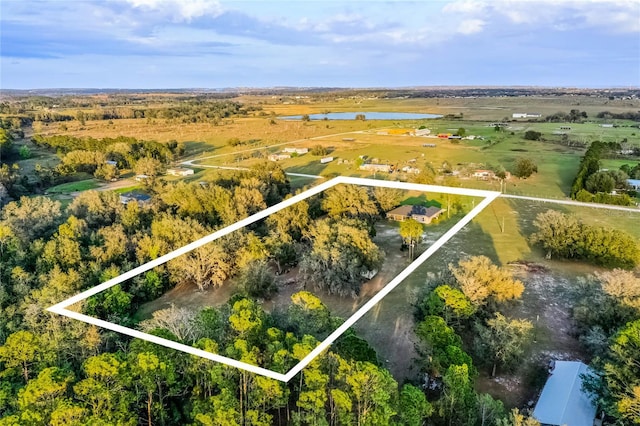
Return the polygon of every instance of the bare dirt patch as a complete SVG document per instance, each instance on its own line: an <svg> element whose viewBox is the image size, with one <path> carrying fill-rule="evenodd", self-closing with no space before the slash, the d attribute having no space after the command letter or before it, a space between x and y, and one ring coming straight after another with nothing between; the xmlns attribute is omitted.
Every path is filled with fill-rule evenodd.
<svg viewBox="0 0 640 426"><path fill-rule="evenodd" d="M526 285L521 301L502 310L505 316L529 319L534 325L534 338L525 356L514 371L498 371L497 377L492 378L482 370L476 386L480 392L487 392L502 399L508 407L525 406L536 400L546 378L546 367L551 359L562 360L580 360L588 362L589 358L574 334L574 325L571 315L571 305L563 296L563 289L573 284L575 276L565 270L561 271L551 263L520 263L514 266L515 273Z"/></svg>

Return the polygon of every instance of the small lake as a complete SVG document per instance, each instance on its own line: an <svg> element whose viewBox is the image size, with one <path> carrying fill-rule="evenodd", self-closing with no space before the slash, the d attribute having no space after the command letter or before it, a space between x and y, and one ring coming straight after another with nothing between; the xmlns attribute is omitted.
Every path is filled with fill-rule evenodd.
<svg viewBox="0 0 640 426"><path fill-rule="evenodd" d="M309 118L312 120L355 120L357 114L363 114L367 120L410 120L429 119L440 118L443 116L438 114L418 113L388 112L335 112L337 113L317 114L309 114ZM284 116L278 118L285 120L301 120L303 115L296 115L292 116Z"/></svg>

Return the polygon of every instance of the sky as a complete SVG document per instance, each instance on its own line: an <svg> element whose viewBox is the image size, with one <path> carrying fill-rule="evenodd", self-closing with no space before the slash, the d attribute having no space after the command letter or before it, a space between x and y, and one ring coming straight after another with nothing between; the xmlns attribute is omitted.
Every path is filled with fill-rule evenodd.
<svg viewBox="0 0 640 426"><path fill-rule="evenodd" d="M619 87L640 86L640 0L464 0L436 1L328 0L318 1L114 0L0 0L0 89L75 88L122 88L133 89L261 87L348 87L475 86Z"/></svg>

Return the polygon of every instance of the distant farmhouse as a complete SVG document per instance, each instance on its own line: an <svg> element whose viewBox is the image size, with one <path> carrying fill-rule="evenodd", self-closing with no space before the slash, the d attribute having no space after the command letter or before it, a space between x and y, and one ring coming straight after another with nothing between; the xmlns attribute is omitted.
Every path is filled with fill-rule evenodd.
<svg viewBox="0 0 640 426"><path fill-rule="evenodd" d="M495 178L495 174L492 170L478 169L480 170L475 170L472 176L479 179L485 180L489 179L493 179Z"/></svg>
<svg viewBox="0 0 640 426"><path fill-rule="evenodd" d="M418 174L420 173L420 169L410 166L404 166L401 170L402 172L407 173L414 174Z"/></svg>
<svg viewBox="0 0 640 426"><path fill-rule="evenodd" d="M437 207L427 207L416 205L403 205L386 213L386 217L395 221L404 221L410 218L422 223L428 224L437 219L444 210Z"/></svg>
<svg viewBox="0 0 640 426"><path fill-rule="evenodd" d="M325 164L333 161L334 159L334 157L323 157L325 158L321 158L320 162L321 164Z"/></svg>
<svg viewBox="0 0 640 426"><path fill-rule="evenodd" d="M563 426L593 426L596 415L596 407L586 393L582 390L583 376L593 374L588 366L578 361L552 361L549 376L533 412L533 417L544 425Z"/></svg>
<svg viewBox="0 0 640 426"><path fill-rule="evenodd" d="M141 193L132 191L126 193L120 194L119 198L121 203L125 205L131 202L136 202L140 205L145 205L149 204L151 200L151 196Z"/></svg>
<svg viewBox="0 0 640 426"><path fill-rule="evenodd" d="M414 131L414 135L422 137L422 136L426 136L430 135L431 131L432 130L428 129L424 128L426 129L417 129Z"/></svg>
<svg viewBox="0 0 640 426"><path fill-rule="evenodd" d="M271 161L278 161L291 158L291 155L287 153L288 154L276 153L278 154L273 154L269 155L268 159Z"/></svg>
<svg viewBox="0 0 640 426"><path fill-rule="evenodd" d="M299 148L287 147L282 150L283 153L294 153L300 155L301 155L305 154L309 152L309 149L307 148Z"/></svg>
<svg viewBox="0 0 640 426"><path fill-rule="evenodd" d="M538 113L513 113L512 116L512 118L516 119L523 118L538 118L542 117L542 114Z"/></svg>
<svg viewBox="0 0 640 426"><path fill-rule="evenodd" d="M392 165L382 164L377 164L367 163L360 166L359 169L368 171L377 172L391 173L393 171L393 167Z"/></svg>
<svg viewBox="0 0 640 426"><path fill-rule="evenodd" d="M195 174L193 169L185 168L169 168L171 169L167 169L166 173L169 175L178 176L186 176Z"/></svg>

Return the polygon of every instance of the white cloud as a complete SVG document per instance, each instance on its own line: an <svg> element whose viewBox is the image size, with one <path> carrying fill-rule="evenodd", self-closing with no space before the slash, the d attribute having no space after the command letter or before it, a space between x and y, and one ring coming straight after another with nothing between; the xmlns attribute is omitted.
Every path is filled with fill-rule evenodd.
<svg viewBox="0 0 640 426"><path fill-rule="evenodd" d="M484 1L470 0L463 0L461 1L456 1L447 4L443 7L443 11L447 13L453 13L474 14L481 13L486 9L487 5Z"/></svg>
<svg viewBox="0 0 640 426"><path fill-rule="evenodd" d="M466 19L468 20L463 20L460 24L458 28L458 32L466 35L481 32L486 23L480 19Z"/></svg>
<svg viewBox="0 0 640 426"><path fill-rule="evenodd" d="M442 7L443 12L451 16L460 15L468 19L480 19L485 21L487 25L501 18L505 18L513 24L546 24L558 30L572 28L578 26L584 28L597 28L611 33L632 32L640 32L640 0L494 0L490 1L482 0L456 0ZM566 25L567 21L571 21L571 25Z"/></svg>
<svg viewBox="0 0 640 426"><path fill-rule="evenodd" d="M223 9L217 0L123 0L135 8L139 8L145 10L159 11L165 13L166 15L173 16L176 21L187 21L204 16L217 16L222 13Z"/></svg>

